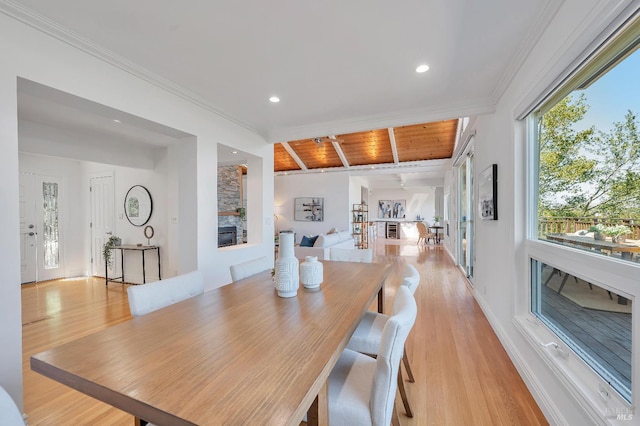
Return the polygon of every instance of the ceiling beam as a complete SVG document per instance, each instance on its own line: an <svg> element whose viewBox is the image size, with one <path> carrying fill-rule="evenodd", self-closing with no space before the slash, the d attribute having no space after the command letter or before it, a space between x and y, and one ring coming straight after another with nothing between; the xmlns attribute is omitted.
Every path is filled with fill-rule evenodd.
<svg viewBox="0 0 640 426"><path fill-rule="evenodd" d="M350 165L340 146L339 142L337 142L335 135L329 135L328 138L332 140L332 144L341 161L346 169L350 169Z"/></svg>
<svg viewBox="0 0 640 426"><path fill-rule="evenodd" d="M390 127L388 130L389 138L391 146L393 158L394 160L394 164L399 164L399 162L396 143L395 138L394 129Z"/></svg>
<svg viewBox="0 0 640 426"><path fill-rule="evenodd" d="M294 160L303 171L307 171L308 169L304 162L303 162L291 147L288 142L282 142L281 144L285 150L289 153Z"/></svg>

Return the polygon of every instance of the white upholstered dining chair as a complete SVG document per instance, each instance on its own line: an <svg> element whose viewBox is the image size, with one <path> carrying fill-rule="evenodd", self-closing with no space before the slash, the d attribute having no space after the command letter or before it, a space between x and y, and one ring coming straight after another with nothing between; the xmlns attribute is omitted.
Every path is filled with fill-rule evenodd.
<svg viewBox="0 0 640 426"><path fill-rule="evenodd" d="M373 249L359 249L337 248L330 248L329 256L328 260L337 261L362 262L360 263L371 263L373 259Z"/></svg>
<svg viewBox="0 0 640 426"><path fill-rule="evenodd" d="M161 280L146 284L129 286L127 290L128 294L128 300L131 313L135 318L173 304L204 293L204 280L201 272L197 270L192 272L167 279Z"/></svg>
<svg viewBox="0 0 640 426"><path fill-rule="evenodd" d="M377 351L381 340L384 327L390 316L374 312L367 312L362 320L356 329L346 347L366 355L377 356ZM408 264L405 268L403 275L403 281L401 287L406 287L413 296L420 282L420 275L416 268L412 265ZM400 393L406 413L408 417L413 417L413 415L402 379L401 371L398 369L398 384ZM407 354L406 349L401 357L406 370L409 382L415 382Z"/></svg>
<svg viewBox="0 0 640 426"><path fill-rule="evenodd" d="M398 424L397 412L395 410L395 396L398 385L397 381L404 344L409 333L415 322L417 312L416 301L407 286L401 286L396 293L393 306L393 315L387 319L383 328L379 346L376 350L377 359L346 348L330 374L328 383L329 415L329 425L366 425L385 426L391 423Z"/></svg>
<svg viewBox="0 0 640 426"><path fill-rule="evenodd" d="M15 403L11 397L6 391L5 389L0 386L0 425L9 426L24 426L25 424L23 417Z"/></svg>
<svg viewBox="0 0 640 426"><path fill-rule="evenodd" d="M233 283L247 277L252 276L264 271L272 269L273 265L269 261L267 257L259 257L251 260L230 266L230 271Z"/></svg>

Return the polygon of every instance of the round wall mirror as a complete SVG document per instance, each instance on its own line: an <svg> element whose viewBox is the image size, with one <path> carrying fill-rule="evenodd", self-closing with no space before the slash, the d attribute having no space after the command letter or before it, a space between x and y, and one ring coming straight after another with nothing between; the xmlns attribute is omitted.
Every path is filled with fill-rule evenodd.
<svg viewBox="0 0 640 426"><path fill-rule="evenodd" d="M149 240L154 237L154 229L152 226L148 225L144 228L144 233L145 237Z"/></svg>
<svg viewBox="0 0 640 426"><path fill-rule="evenodd" d="M152 213L152 199L148 190L144 186L136 185L131 187L127 193L125 198L124 205L125 214L130 223L135 226L144 226L149 220Z"/></svg>

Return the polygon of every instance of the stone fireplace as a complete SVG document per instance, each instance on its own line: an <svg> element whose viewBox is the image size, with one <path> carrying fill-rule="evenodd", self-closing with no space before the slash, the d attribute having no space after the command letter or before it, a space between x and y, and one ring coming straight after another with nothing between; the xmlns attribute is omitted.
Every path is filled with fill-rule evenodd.
<svg viewBox="0 0 640 426"><path fill-rule="evenodd" d="M218 227L219 240L218 247L222 247L245 243L246 224L243 211L242 216L240 211L244 208L242 183L243 179L243 169L237 165L226 166L218 165Z"/></svg>
<svg viewBox="0 0 640 426"><path fill-rule="evenodd" d="M234 226L229 226L225 227L218 227L218 247L223 247L235 245L237 244L237 228Z"/></svg>

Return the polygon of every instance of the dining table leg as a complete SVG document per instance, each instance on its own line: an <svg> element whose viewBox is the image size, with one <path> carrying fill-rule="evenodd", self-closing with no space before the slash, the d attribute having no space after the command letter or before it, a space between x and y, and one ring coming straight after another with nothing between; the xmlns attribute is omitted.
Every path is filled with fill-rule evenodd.
<svg viewBox="0 0 640 426"><path fill-rule="evenodd" d="M383 284L378 293L378 298L377 296L378 302L378 312L380 313L384 313L384 284Z"/></svg>
<svg viewBox="0 0 640 426"><path fill-rule="evenodd" d="M326 380L317 396L307 412L307 426L328 426L329 424L328 390L328 384Z"/></svg>

